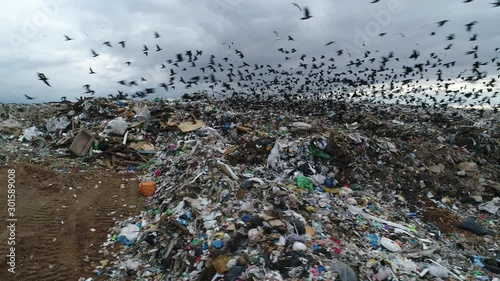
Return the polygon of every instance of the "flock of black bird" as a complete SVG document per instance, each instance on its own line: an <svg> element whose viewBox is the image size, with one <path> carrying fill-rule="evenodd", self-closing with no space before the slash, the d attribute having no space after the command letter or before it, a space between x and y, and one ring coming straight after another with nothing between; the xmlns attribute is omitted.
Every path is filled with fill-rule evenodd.
<svg viewBox="0 0 500 281"><path fill-rule="evenodd" d="M327 41L324 46L328 48L329 55L310 56L293 47L295 39L289 34L285 46L278 48L275 55L284 56L284 63L277 65L250 63L245 59L245 54L234 47L234 42L223 42L229 53L226 57L205 56L202 50L189 50L157 63L169 78L162 82L155 88L146 88L131 94L125 93L131 87L141 87L141 82L148 82L143 77L128 81L120 80L116 95L107 95L113 99L142 98L161 90L168 91L181 84L188 90L195 86L200 86L206 90L223 97L236 97L244 99L267 99L296 100L304 98L361 99L379 102L386 100L395 100L396 104L416 104L425 107L446 107L451 103L467 105L489 104L498 112L498 105L492 105L491 100L500 96L496 84L499 77L500 63L496 58L500 51L498 47L494 49L494 57L483 60L479 59L480 46L475 44L463 55L471 57L471 65L454 77L444 77L450 73L445 70L456 66L456 61L445 61L447 51L453 48L453 43L459 36L453 33L445 36L446 45L441 52L423 54L417 49L408 54L396 56L395 52L381 55L379 50L363 50L363 54L357 58L352 57L347 49L335 48L337 41ZM144 45L141 51L145 57L154 51L159 56L163 50L160 46L160 33L154 32L153 37L155 48ZM479 21L473 21L464 25L464 31L473 35L467 36L469 42L475 42L478 38L478 33L473 33L474 27ZM308 20L313 17L309 9L294 3L290 3L304 13L300 20ZM435 23L435 29L429 36L436 36L439 28L443 27L450 21L445 19ZM89 84L85 84L84 93L92 96L96 93ZM336 64L340 57L347 58L346 70L338 71L345 66ZM37 73L39 79L51 88L48 79L43 73ZM200 73L190 78L185 77L188 70ZM107 48L114 48L114 43L106 41L101 44ZM91 48L90 55L96 59L100 54ZM497 73L492 74L483 69L487 67L493 67ZM116 42L122 48L128 47L125 41ZM99 75L90 66L89 75ZM64 35L65 41L76 40L68 35ZM500 7L500 0L496 0L492 7ZM280 40L278 32L274 31L276 40ZM124 65L133 67L132 62L128 61ZM384 32L377 35L383 37L388 35ZM294 60L299 64L289 67ZM402 33L397 33L401 38L406 36ZM202 58L206 58L207 63L202 63ZM370 3L377 3L381 0L374 0ZM474 0L465 0L465 4ZM26 95L29 100L34 98Z"/></svg>

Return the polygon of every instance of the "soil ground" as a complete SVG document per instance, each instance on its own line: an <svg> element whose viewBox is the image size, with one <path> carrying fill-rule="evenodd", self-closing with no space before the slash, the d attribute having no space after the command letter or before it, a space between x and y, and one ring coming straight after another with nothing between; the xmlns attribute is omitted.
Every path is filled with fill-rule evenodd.
<svg viewBox="0 0 500 281"><path fill-rule="evenodd" d="M109 228L113 226L115 221L139 213L144 208L144 199L138 191L137 174L128 174L102 170L86 171L74 173L58 173L52 168L44 165L22 164L16 166L0 167L0 220L3 224L0 228L0 280L13 280L60 281L77 280L81 277L96 276L93 270L103 258L99 252L100 246L106 239ZM7 183L8 169L15 169L16 189L16 240L15 253L16 257L15 274L8 272L7 257L9 250L7 243L10 232L7 228Z"/></svg>

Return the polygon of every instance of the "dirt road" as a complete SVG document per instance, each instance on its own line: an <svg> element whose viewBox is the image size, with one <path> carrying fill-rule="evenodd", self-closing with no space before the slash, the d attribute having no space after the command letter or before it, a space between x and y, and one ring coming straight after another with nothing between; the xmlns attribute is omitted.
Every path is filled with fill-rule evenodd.
<svg viewBox="0 0 500 281"><path fill-rule="evenodd" d="M0 253L2 257L0 265L0 280L13 280L60 281L76 280L80 277L96 276L92 269L104 258L98 252L101 244L106 240L107 232L116 220L137 214L143 209L143 198L137 190L137 174L121 174L116 172L97 170L99 171L58 174L50 167L27 165L0 167L0 220L2 225L0 229ZM8 169L15 169L15 208L17 221L15 223L15 274L10 273L8 263L10 250L8 240L11 233L7 227L11 223L7 221L8 212ZM84 261L88 255L88 262Z"/></svg>

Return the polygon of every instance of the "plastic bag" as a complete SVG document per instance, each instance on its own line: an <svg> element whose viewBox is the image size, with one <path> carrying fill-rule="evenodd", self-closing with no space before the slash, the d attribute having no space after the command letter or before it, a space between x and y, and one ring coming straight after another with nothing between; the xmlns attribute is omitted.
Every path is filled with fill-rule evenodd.
<svg viewBox="0 0 500 281"><path fill-rule="evenodd" d="M479 210L487 211L489 213L493 214L497 214L500 208L500 199L498 196L490 201L479 205Z"/></svg>
<svg viewBox="0 0 500 281"><path fill-rule="evenodd" d="M299 188L304 188L310 191L311 193L314 189L313 183L309 178L302 176L300 176L296 178L296 183Z"/></svg>
<svg viewBox="0 0 500 281"><path fill-rule="evenodd" d="M368 234L368 239L373 248L378 249L379 245L379 239L378 235L371 233Z"/></svg>
<svg viewBox="0 0 500 281"><path fill-rule="evenodd" d="M472 218L467 218L458 224L459 229L460 228L463 229L468 230L478 235L486 235L490 234L489 230L485 228L480 225Z"/></svg>
<svg viewBox="0 0 500 281"><path fill-rule="evenodd" d="M139 235L139 230L140 230L138 226L134 224L130 224L125 227L121 229L119 236L123 236L130 241L134 241Z"/></svg>
<svg viewBox="0 0 500 281"><path fill-rule="evenodd" d="M104 129L104 133L107 135L115 134L116 135L123 135L126 131L128 126L126 122L122 117L119 117L112 120L108 123Z"/></svg>
<svg viewBox="0 0 500 281"><path fill-rule="evenodd" d="M331 155L330 155L324 151L319 148L316 147L311 145L310 147L309 145L309 150L312 155L316 157L319 157L325 159L330 159L331 157Z"/></svg>
<svg viewBox="0 0 500 281"><path fill-rule="evenodd" d="M351 267L345 263L341 261L337 261L331 266L330 271L337 272L339 276L341 281L358 281L357 275Z"/></svg>
<svg viewBox="0 0 500 281"><path fill-rule="evenodd" d="M431 266L428 268L428 272L435 277L440 278L448 278L449 276L449 270L443 267L439 266Z"/></svg>
<svg viewBox="0 0 500 281"><path fill-rule="evenodd" d="M395 145L387 140L388 139L383 138L379 138L375 140L379 143L378 144L379 148L383 150L387 150L392 152L396 152L398 151Z"/></svg>
<svg viewBox="0 0 500 281"><path fill-rule="evenodd" d="M129 259L124 262L125 267L130 270L138 270L138 269L141 264L140 262L135 259Z"/></svg>
<svg viewBox="0 0 500 281"><path fill-rule="evenodd" d="M269 155L267 161L267 167L273 169L275 169L279 161L280 157L280 146L279 142L276 142Z"/></svg>
<svg viewBox="0 0 500 281"><path fill-rule="evenodd" d="M59 130L63 130L67 128L70 123L70 120L65 116L63 116L59 118L54 117L48 120L46 120L46 128L48 132L55 132Z"/></svg>
<svg viewBox="0 0 500 281"><path fill-rule="evenodd" d="M136 113L135 117L138 121L142 121L147 120L151 118L151 114L149 110L146 106L141 106L143 107L136 106L134 109L134 110Z"/></svg>
<svg viewBox="0 0 500 281"><path fill-rule="evenodd" d="M246 269L242 266L234 266L230 268L229 268L224 277L224 281L232 281L239 280L239 278L245 270Z"/></svg>
<svg viewBox="0 0 500 281"><path fill-rule="evenodd" d="M375 281L379 281L386 280L390 275L391 277L391 273L389 269L385 267L384 267L380 269L377 274L375 274L374 279Z"/></svg>
<svg viewBox="0 0 500 281"><path fill-rule="evenodd" d="M12 118L12 117L8 117L10 118L0 123L0 127L11 128L21 128L22 126L22 124L18 121Z"/></svg>
<svg viewBox="0 0 500 281"><path fill-rule="evenodd" d="M38 132L37 128L34 126L24 130L23 134L19 137L19 141L27 140L28 141L32 141L35 137L43 135L42 134L39 130Z"/></svg>

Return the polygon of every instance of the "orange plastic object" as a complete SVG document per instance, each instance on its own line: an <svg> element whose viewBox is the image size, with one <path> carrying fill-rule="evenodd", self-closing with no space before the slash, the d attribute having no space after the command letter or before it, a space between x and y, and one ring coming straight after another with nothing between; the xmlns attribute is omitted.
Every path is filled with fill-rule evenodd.
<svg viewBox="0 0 500 281"><path fill-rule="evenodd" d="M156 184L155 182L150 180L150 181L141 182L139 185L139 190L143 196L149 197L153 196L156 190Z"/></svg>

